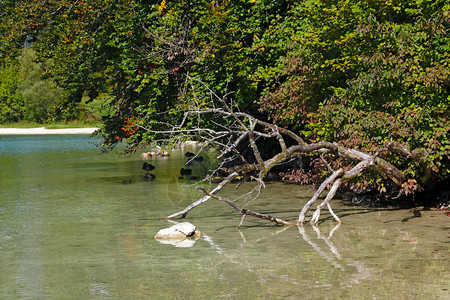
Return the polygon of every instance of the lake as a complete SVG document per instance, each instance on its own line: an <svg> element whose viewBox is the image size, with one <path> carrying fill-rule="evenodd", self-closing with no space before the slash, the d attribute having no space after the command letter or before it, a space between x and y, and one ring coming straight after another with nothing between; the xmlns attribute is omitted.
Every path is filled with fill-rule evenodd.
<svg viewBox="0 0 450 300"><path fill-rule="evenodd" d="M318 227L287 228L249 217L241 228L237 229L241 216L224 203L210 200L189 213L185 220L195 224L204 235L187 248L157 242L153 237L160 229L172 226L163 217L179 211L203 195L195 189L195 182L179 178L179 171L185 162L182 149L171 150L169 157L148 160L156 167L152 172L157 179L143 182L142 159L138 154L126 156L117 151L100 155L99 140L85 135L39 136L0 136L0 299L300 299L450 299L449 218L437 210L421 211L421 217L414 217L413 211L390 208L378 209L352 206L347 199L337 197L331 204L343 222L339 227L325 211ZM284 217L296 217L302 206L315 191L312 187L269 181L258 199L241 197L236 203L258 211ZM204 152L205 161L191 165L194 174L202 176L215 165L214 153ZM247 183L236 191L234 183L219 194L233 199L251 190L252 183ZM196 152L200 149L191 146L185 150ZM202 183L211 190L214 183Z"/></svg>

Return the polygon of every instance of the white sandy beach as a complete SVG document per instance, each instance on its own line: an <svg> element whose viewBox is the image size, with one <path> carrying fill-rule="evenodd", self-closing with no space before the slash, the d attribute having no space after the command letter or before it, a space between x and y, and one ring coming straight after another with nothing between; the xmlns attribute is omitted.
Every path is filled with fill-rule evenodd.
<svg viewBox="0 0 450 300"><path fill-rule="evenodd" d="M99 128L77 128L55 129L47 129L44 127L40 127L38 128L0 128L0 135L40 135L63 134L91 134Z"/></svg>

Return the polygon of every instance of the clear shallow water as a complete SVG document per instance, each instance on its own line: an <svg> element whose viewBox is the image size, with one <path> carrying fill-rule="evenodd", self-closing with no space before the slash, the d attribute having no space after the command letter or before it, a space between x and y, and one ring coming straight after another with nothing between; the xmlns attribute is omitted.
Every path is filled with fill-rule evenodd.
<svg viewBox="0 0 450 300"><path fill-rule="evenodd" d="M137 155L128 157L113 153L101 155L93 143L98 140L82 136L0 136L0 299L276 299L280 298L295 299L449 299L450 292L449 235L449 218L438 211L423 211L421 218L412 218L413 213L407 210L370 210L349 206L338 199L332 203L336 213L342 217L343 225L337 228L327 214L323 214L323 223L318 227L284 228L248 217L242 229L236 230L241 217L223 203L211 200L189 214L187 219L206 235L189 248L179 248L157 242L152 238L158 230L172 225L160 218L179 210L200 197L200 193L185 185L191 182L177 178L184 161L181 150L174 150L168 158L150 160L155 166L156 181L142 182L141 158ZM268 183L263 195L247 208L286 217L296 217L301 206L313 192L310 188L280 183ZM207 161L193 166L195 174L201 175L214 163ZM248 184L237 191L231 186L221 194L230 197L252 187ZM123 179L131 180L131 184L120 184Z"/></svg>

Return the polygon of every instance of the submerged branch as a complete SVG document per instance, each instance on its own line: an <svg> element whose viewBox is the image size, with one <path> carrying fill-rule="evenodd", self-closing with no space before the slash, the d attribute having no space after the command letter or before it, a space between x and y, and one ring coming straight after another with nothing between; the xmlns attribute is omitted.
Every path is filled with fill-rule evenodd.
<svg viewBox="0 0 450 300"><path fill-rule="evenodd" d="M244 220L244 216L249 215L262 219L277 223L283 225L287 226L291 226L295 224L280 218L279 218L269 215L256 212L248 209L242 208L241 208L232 201L226 198L209 193L205 188L201 187L197 187L197 189L202 190L207 196L212 197L218 200L225 202L237 211L244 215L243 216L239 225L238 228L242 225Z"/></svg>

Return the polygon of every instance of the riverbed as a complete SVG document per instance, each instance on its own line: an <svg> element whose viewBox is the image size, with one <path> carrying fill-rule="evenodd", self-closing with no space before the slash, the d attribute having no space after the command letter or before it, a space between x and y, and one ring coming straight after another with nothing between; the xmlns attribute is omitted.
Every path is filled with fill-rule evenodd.
<svg viewBox="0 0 450 300"><path fill-rule="evenodd" d="M287 228L249 217L239 230L240 215L222 202L210 200L188 214L185 220L194 224L205 235L186 248L157 242L153 237L158 230L173 225L162 218L182 209L203 195L194 189L198 181L180 178L179 171L185 164L184 151L196 152L201 149L192 144L186 149L171 150L168 157L154 157L147 161L155 166L155 180L143 181L142 158L139 154L125 155L118 151L100 155L99 139L85 135L10 135L0 137L0 299L312 299L450 299L449 217L437 210L420 210L420 216L407 209L356 207L345 197L337 197L331 204L343 222L339 227L325 211L318 227ZM314 192L313 187L277 182L268 182L262 194L255 200L252 196L237 198L252 189L252 182L236 190L234 184L219 193L251 209L278 216L295 218L303 205ZM192 164L193 174L202 177L215 165L215 153L204 151L204 161ZM203 182L203 186L211 190L215 183Z"/></svg>

